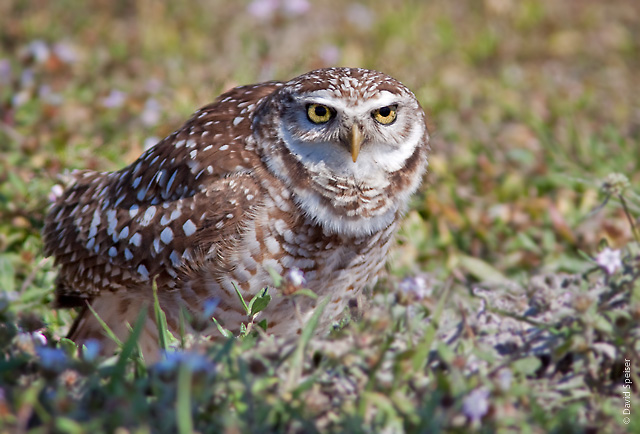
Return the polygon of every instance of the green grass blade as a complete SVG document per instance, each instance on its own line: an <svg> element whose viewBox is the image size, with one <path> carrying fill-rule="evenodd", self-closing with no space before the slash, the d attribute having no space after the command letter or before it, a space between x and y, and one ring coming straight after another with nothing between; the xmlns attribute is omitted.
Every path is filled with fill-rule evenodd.
<svg viewBox="0 0 640 434"><path fill-rule="evenodd" d="M240 300L247 315L249 315L250 311L250 309L246 302L245 301L239 289L235 283L236 282L232 282L232 284Z"/></svg>
<svg viewBox="0 0 640 434"><path fill-rule="evenodd" d="M87 306L107 335L112 341L116 343L119 348L123 346L122 342L111 329L102 319L89 303L87 303Z"/></svg>
<svg viewBox="0 0 640 434"><path fill-rule="evenodd" d="M155 320L158 332L159 347L162 352L166 351L168 347L169 338L168 333L168 327L165 314L160 306L158 295L157 284L154 278L152 285L154 301L154 310Z"/></svg>
<svg viewBox="0 0 640 434"><path fill-rule="evenodd" d="M133 328L128 338L122 346L122 349L115 366L114 374L111 380L120 380L124 379L127 362L137 348L139 339L144 328L147 318L147 311L146 307L143 307L137 317Z"/></svg>
<svg viewBox="0 0 640 434"><path fill-rule="evenodd" d="M291 368L287 384L289 391L293 388L300 378L304 361L304 354L309 343L318 325L320 319L330 299L329 297L326 297L319 302L312 316L304 326L301 333L297 348L293 354L291 364Z"/></svg>
<svg viewBox="0 0 640 434"><path fill-rule="evenodd" d="M189 434L193 432L193 424L191 412L191 392L192 374L187 363L181 363L178 372L178 384L176 406L176 416L178 428L178 432L181 434Z"/></svg>
<svg viewBox="0 0 640 434"><path fill-rule="evenodd" d="M435 338L439 322L445 304L448 299L452 284L450 280L445 286L431 318L431 322L427 326L421 341L416 346L415 354L413 355L412 364L414 371L422 371L426 365L428 359L428 355Z"/></svg>
<svg viewBox="0 0 640 434"><path fill-rule="evenodd" d="M218 330L225 338L228 338L233 337L233 333L231 332L227 329L222 326L213 316L212 319Z"/></svg>

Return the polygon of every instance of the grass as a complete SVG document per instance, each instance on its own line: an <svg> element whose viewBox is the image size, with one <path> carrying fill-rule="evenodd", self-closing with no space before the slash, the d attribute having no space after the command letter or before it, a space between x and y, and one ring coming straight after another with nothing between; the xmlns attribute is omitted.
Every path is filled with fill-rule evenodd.
<svg viewBox="0 0 640 434"><path fill-rule="evenodd" d="M255 9L270 2L152 2L7 1L0 3L0 418L1 432L111 432L124 427L130 432L404 432L607 432L640 431L637 417L640 301L638 231L640 170L639 35L640 7L633 1L504 1L310 2L307 9L287 9L288 1L260 16ZM427 112L432 133L431 165L421 192L413 200L389 262L387 278L372 291L370 305L361 318L331 333L288 342L251 334L214 345L201 338L169 341L181 348L156 365L145 366L133 340L123 343L121 355L104 361L89 347L80 358L73 343L63 338L76 313L50 309L55 268L42 254L41 231L51 188L66 169L114 170L134 161L147 144L172 132L195 110L232 86L272 79L287 79L311 69L336 65L359 66L386 71L412 89ZM622 254L622 265L610 274L594 260L607 247ZM624 393L631 390L631 424L623 424ZM625 389L625 359L630 360L633 389Z"/></svg>

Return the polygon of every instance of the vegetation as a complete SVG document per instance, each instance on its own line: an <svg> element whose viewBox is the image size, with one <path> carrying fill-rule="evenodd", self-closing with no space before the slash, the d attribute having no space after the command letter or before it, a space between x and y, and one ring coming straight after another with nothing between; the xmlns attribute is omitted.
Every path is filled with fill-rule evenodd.
<svg viewBox="0 0 640 434"><path fill-rule="evenodd" d="M640 325L640 73L640 4L633 0L550 0L376 1L367 2L286 0L157 2L11 0L0 2L0 432L493 432L640 432ZM114 170L131 162L147 147L174 130L194 111L231 86L273 79L287 79L313 68L336 65L359 66L387 72L413 89L428 114L433 138L429 172L405 219L384 280L370 293L370 305L359 318L349 316L330 333L313 334L313 323L295 343L261 335L252 315L269 301L266 294L250 306L244 336L213 343L200 336L166 341L169 350L161 362L147 367L136 348L134 332L115 357L104 360L90 343L79 357L75 344L64 337L76 313L50 309L55 271L51 258L43 258L41 232L53 185L67 168ZM624 419L625 402L630 403L629 424Z"/></svg>

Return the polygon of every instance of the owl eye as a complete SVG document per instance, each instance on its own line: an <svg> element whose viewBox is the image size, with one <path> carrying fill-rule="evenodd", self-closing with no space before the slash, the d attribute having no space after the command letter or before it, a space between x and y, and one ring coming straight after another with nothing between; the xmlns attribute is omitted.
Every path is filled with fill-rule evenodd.
<svg viewBox="0 0 640 434"><path fill-rule="evenodd" d="M308 104L307 107L307 115L310 121L317 124L327 123L332 117L334 113L332 109L324 105L318 104Z"/></svg>
<svg viewBox="0 0 640 434"><path fill-rule="evenodd" d="M384 125L388 125L394 122L397 116L397 105L391 105L389 106L385 106L375 110L372 113L372 117L379 123Z"/></svg>

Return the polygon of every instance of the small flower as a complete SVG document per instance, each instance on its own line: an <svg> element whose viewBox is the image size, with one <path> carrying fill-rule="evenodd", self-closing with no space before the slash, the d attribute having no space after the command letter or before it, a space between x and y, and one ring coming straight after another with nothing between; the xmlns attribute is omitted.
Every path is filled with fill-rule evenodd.
<svg viewBox="0 0 640 434"><path fill-rule="evenodd" d="M473 390L468 396L464 398L462 412L470 419L472 423L477 423L488 413L489 407L489 403L488 398L490 394L489 390L483 387Z"/></svg>
<svg viewBox="0 0 640 434"><path fill-rule="evenodd" d="M279 4L279 0L255 0L249 4L247 8L248 13L256 18L267 20L271 18L275 13L278 8Z"/></svg>
<svg viewBox="0 0 640 434"><path fill-rule="evenodd" d="M154 126L158 124L160 120L161 116L160 111L161 107L159 103L153 98L149 98L145 103L145 105L140 117L143 124L148 127Z"/></svg>
<svg viewBox="0 0 640 434"><path fill-rule="evenodd" d="M85 361L91 362L95 361L98 357L100 353L100 349L101 345L100 342L94 339L89 339L84 342L82 350L82 356Z"/></svg>
<svg viewBox="0 0 640 434"><path fill-rule="evenodd" d="M622 267L621 253L620 250L613 250L608 247L598 253L595 259L596 263L606 271L610 275L616 272L620 268Z"/></svg>
<svg viewBox="0 0 640 434"><path fill-rule="evenodd" d="M62 195L64 192L64 188L59 184L55 184L57 185L52 186L49 194L48 197L49 202L52 203L56 202Z"/></svg>
<svg viewBox="0 0 640 434"><path fill-rule="evenodd" d="M496 377L499 388L503 391L507 391L510 389L513 377L512 373L508 368L503 368L498 372Z"/></svg>
<svg viewBox="0 0 640 434"><path fill-rule="evenodd" d="M306 284L306 280L302 271L294 266L293 268L289 269L285 275L285 280L291 285L297 287L302 287L302 285Z"/></svg>
<svg viewBox="0 0 640 434"><path fill-rule="evenodd" d="M34 341L38 343L42 346L46 346L47 342L47 338L46 337L42 332L37 331L32 333L31 334L31 335Z"/></svg>
<svg viewBox="0 0 640 434"><path fill-rule="evenodd" d="M215 310L219 304L220 300L219 298L213 298L206 300L204 303L202 314L205 318L210 319L213 315Z"/></svg>
<svg viewBox="0 0 640 434"><path fill-rule="evenodd" d="M291 267L284 275L283 283L281 289L284 295L290 295L295 293L304 286L307 282L305 277L303 271L295 267Z"/></svg>
<svg viewBox="0 0 640 434"><path fill-rule="evenodd" d="M10 84L12 75L12 70L10 61L7 59L3 58L1 59L0 60L0 84L6 85Z"/></svg>
<svg viewBox="0 0 640 434"><path fill-rule="evenodd" d="M75 46L67 42L58 42L53 45L53 51L56 56L64 63L69 64L75 63L78 59L78 54Z"/></svg>
<svg viewBox="0 0 640 434"><path fill-rule="evenodd" d="M53 371L61 372L65 367L67 360L67 356L63 350L59 348L40 347L35 350L40 358L40 365L45 369Z"/></svg>
<svg viewBox="0 0 640 434"><path fill-rule="evenodd" d="M324 45L319 52L319 56L323 63L327 65L333 65L337 63L340 59L340 50L337 46L333 45Z"/></svg>
<svg viewBox="0 0 640 434"><path fill-rule="evenodd" d="M215 368L215 364L206 357L198 353L185 351L169 351L165 353L166 358L155 365L155 369L160 373L166 373L174 371L181 365L186 365L189 370L193 373L199 372L206 373L212 373Z"/></svg>
<svg viewBox="0 0 640 434"><path fill-rule="evenodd" d="M310 7L310 3L306 0L284 0L283 7L285 14L292 16L299 16L303 15L309 11Z"/></svg>
<svg viewBox="0 0 640 434"><path fill-rule="evenodd" d="M33 88L35 85L35 74L32 68L26 68L21 72L20 77L20 84L21 88L25 89L26 88Z"/></svg>
<svg viewBox="0 0 640 434"><path fill-rule="evenodd" d="M59 105L63 102L63 98L60 94L53 92L50 86L45 84L38 88L38 97L42 100L48 104L53 105Z"/></svg>
<svg viewBox="0 0 640 434"><path fill-rule="evenodd" d="M23 105L29 101L30 99L30 95L28 91L24 91L16 92L11 99L11 105L14 107L19 107Z"/></svg>
<svg viewBox="0 0 640 434"><path fill-rule="evenodd" d="M605 194L617 196L623 193L625 189L629 188L630 184L629 180L624 174L616 173L610 173L604 180L602 184L601 188Z"/></svg>
<svg viewBox="0 0 640 434"><path fill-rule="evenodd" d="M363 4L359 3L354 3L349 6L345 15L350 24L361 30L367 30L371 28L375 21L375 17L371 9Z"/></svg>
<svg viewBox="0 0 640 434"><path fill-rule="evenodd" d="M50 54L50 50L48 46L44 41L40 40L35 40L30 43L27 49L28 51L38 63L42 63L46 62L49 58Z"/></svg>
<svg viewBox="0 0 640 434"><path fill-rule="evenodd" d="M126 99L126 93L115 89L112 89L109 95L101 99L101 103L103 107L108 108L119 108L125 103Z"/></svg>
<svg viewBox="0 0 640 434"><path fill-rule="evenodd" d="M23 332L18 334L15 338L15 345L19 350L29 354L35 354L35 343L33 337L30 333L25 333Z"/></svg>
<svg viewBox="0 0 640 434"><path fill-rule="evenodd" d="M398 286L399 290L406 295L415 299L420 300L430 295L432 289L429 285L427 279L423 276L417 275L419 276L406 277L402 280Z"/></svg>

